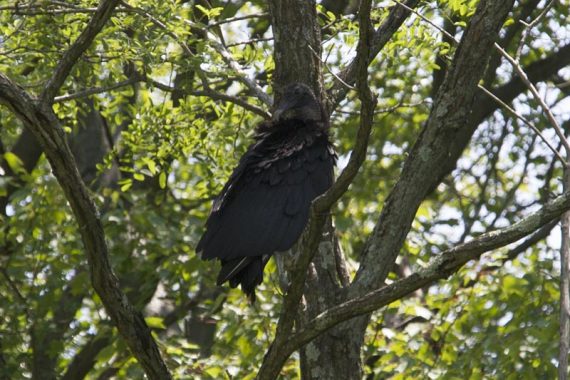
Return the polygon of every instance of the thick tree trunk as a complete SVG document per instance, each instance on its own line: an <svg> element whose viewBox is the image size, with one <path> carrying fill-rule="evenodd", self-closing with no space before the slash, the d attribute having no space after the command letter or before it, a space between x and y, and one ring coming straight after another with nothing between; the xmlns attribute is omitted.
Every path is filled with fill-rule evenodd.
<svg viewBox="0 0 570 380"><path fill-rule="evenodd" d="M305 346L300 351L302 380L335 379L360 379L362 375L361 361L360 357L364 334L364 329L355 328L355 321L349 321L327 332ZM332 224L328 224L326 233L310 268L304 295L306 306L302 311L297 328L304 328L304 322L312 319L322 312L341 302L344 297L344 285L349 281L341 269L344 264L334 234L334 228Z"/></svg>
<svg viewBox="0 0 570 380"><path fill-rule="evenodd" d="M274 48L275 70L273 77L276 99L276 103L280 95L280 90L286 85L293 82L302 82L311 87L320 98L324 100L323 84L321 66L321 35L319 26L317 22L316 5L314 0L270 0L269 7L275 43Z"/></svg>
<svg viewBox="0 0 570 380"><path fill-rule="evenodd" d="M274 58L276 64L274 78L275 93L278 99L281 88L289 83L300 82L308 84L325 105L326 103L322 77L321 50L321 39L320 28L317 22L316 5L314 0L271 0L269 5L275 42ZM302 379L361 379L360 349L363 338L362 332L351 329L351 323L346 323L326 333L303 348L300 353ZM336 304L342 299L343 285L347 285L348 279L342 271L344 264L334 236L334 227L329 224L310 269L304 294L304 304L297 320L297 329L302 328L303 323Z"/></svg>
<svg viewBox="0 0 570 380"><path fill-rule="evenodd" d="M302 380L338 379L344 379L349 380L362 378L361 354L361 349L363 342L363 334L358 330L352 327L353 323L347 322L338 327L331 330L303 347L300 353L301 365Z"/></svg>
<svg viewBox="0 0 570 380"><path fill-rule="evenodd" d="M433 190L445 175L451 171L465 146L454 142L462 134L466 135L465 144L473 132L462 129L471 113L478 82L481 78L488 58L488 53L514 1L502 2L481 1L456 52L453 62L437 92L434 110L412 150L402 173L402 177L388 199L376 228L366 248L356 282L348 288L335 264L335 248L332 230L325 235L314 261L310 268L304 295L304 304L297 321L296 328L301 328L307 320L345 299L381 286L398 254L409 229L417 208L427 193ZM280 87L292 81L299 81L309 84L324 102L320 56L320 34L313 0L271 0L270 5L271 20L275 39L275 88L278 97ZM365 316L344 323L313 341L301 350L301 370L303 379L352 379L361 378L360 350L369 317ZM461 145L455 152L455 145ZM408 184L402 189L402 183Z"/></svg>

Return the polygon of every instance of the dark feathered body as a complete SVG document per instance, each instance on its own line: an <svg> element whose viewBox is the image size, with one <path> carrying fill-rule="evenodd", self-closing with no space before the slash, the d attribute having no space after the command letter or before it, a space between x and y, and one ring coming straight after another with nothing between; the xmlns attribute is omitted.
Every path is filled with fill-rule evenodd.
<svg viewBox="0 0 570 380"><path fill-rule="evenodd" d="M288 119L265 122L258 127L255 140L241 160L213 205L212 211L206 224L206 230L197 247L203 259L221 259L222 267L218 279L218 284L229 281L232 288L240 284L245 293L254 298L254 288L262 282L265 265L273 253L290 249L300 236L307 222L311 202L332 185L335 154L328 137L328 125L324 121L289 118Z"/></svg>

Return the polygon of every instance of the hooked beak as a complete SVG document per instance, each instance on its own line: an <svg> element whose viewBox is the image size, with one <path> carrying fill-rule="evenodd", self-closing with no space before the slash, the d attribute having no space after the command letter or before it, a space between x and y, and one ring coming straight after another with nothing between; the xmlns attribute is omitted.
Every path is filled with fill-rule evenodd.
<svg viewBox="0 0 570 380"><path fill-rule="evenodd" d="M292 108L293 104L293 102L284 100L282 100L274 111L272 115L272 119L276 121L280 119L282 115Z"/></svg>

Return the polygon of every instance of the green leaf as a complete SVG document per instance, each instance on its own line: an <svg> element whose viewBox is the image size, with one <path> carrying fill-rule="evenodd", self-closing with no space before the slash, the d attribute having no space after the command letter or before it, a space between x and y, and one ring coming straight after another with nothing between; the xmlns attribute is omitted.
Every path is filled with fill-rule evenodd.
<svg viewBox="0 0 570 380"><path fill-rule="evenodd" d="M159 176L159 185L161 189L167 188L166 187L166 178L167 180L166 174L165 172L161 172Z"/></svg>
<svg viewBox="0 0 570 380"><path fill-rule="evenodd" d="M163 318L159 317L147 317L146 316L145 321L150 328L156 328L165 329L166 327L164 324Z"/></svg>
<svg viewBox="0 0 570 380"><path fill-rule="evenodd" d="M24 165L21 159L15 154L11 152L8 152L4 153L4 158L12 171L17 174L26 174L26 169L25 171Z"/></svg>
<svg viewBox="0 0 570 380"><path fill-rule="evenodd" d="M122 192L126 192L127 191L131 188L133 183L132 180L128 179L126 180L125 180L123 184L120 189L121 189Z"/></svg>

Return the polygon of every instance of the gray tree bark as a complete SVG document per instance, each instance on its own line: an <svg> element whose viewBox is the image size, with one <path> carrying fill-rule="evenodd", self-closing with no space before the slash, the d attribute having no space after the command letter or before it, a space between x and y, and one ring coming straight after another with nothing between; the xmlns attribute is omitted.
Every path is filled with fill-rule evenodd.
<svg viewBox="0 0 570 380"><path fill-rule="evenodd" d="M269 6L275 42L274 49L274 57L276 64L274 78L274 85L277 99L280 95L280 89L291 82L301 82L309 85L321 100L322 104L327 105L327 100L323 85L321 55L321 37L320 28L317 22L316 3L311 0L271 0ZM363 334L354 334L350 328L340 326L324 334L305 346L300 351L300 358L302 379L356 379L361 377L360 350ZM336 245L333 224L329 221L318 250L307 277L303 303L296 322L297 329L301 328L304 322L312 319L325 310L342 301L344 275L340 269L344 266L341 255L335 253L341 252Z"/></svg>
<svg viewBox="0 0 570 380"><path fill-rule="evenodd" d="M296 331L302 330L304 324L324 311L345 300L358 297L381 286L395 261L411 225L417 209L422 201L454 167L465 146L456 144L456 140L468 142L475 129L469 129L468 121L477 90L477 84L483 75L492 45L498 37L498 33L515 1L494 2L482 0L465 33L448 70L438 89L432 113L410 154L399 181L389 197L374 231L366 246L355 282L347 288L343 285L342 274L337 271L335 262L334 229L329 228L310 267L306 282L303 307L296 321ZM333 100L329 102L324 93L322 85L322 66L320 60L320 35L315 12L315 2L311 0L272 0L269 4L275 43L275 88L279 97L279 88L293 81L304 82L312 87L325 104L337 104L336 92L332 92ZM300 349L302 379L359 379L362 375L360 352L369 317L365 315L337 325ZM408 14L398 14L401 23Z"/></svg>

